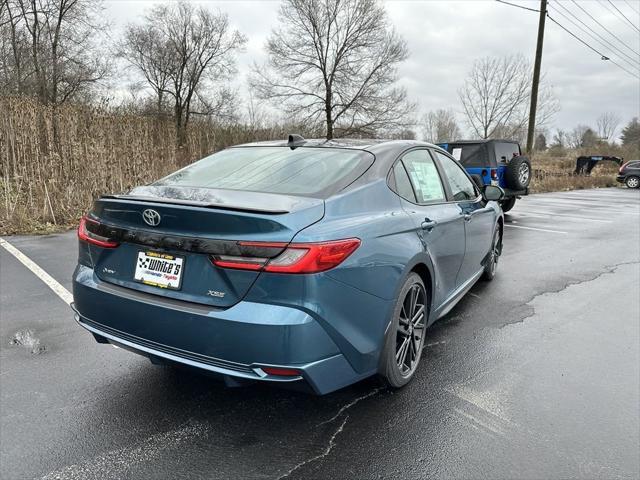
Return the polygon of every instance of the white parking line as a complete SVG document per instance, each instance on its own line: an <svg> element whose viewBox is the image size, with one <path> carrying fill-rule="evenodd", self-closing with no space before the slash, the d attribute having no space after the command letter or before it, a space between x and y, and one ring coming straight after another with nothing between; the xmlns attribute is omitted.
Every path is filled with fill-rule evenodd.
<svg viewBox="0 0 640 480"><path fill-rule="evenodd" d="M518 214L520 214L523 216L544 217L553 216L557 216L588 221L604 223L612 223L612 220L606 220L574 215L564 214L557 213L548 211L540 211L524 210L520 209L516 212L507 214L511 216Z"/></svg>
<svg viewBox="0 0 640 480"><path fill-rule="evenodd" d="M537 198L535 199L529 199L525 202L521 202L522 205L543 207L553 207L577 208L581 207L595 212L602 213L628 214L635 215L640 214L638 209L631 205L625 205L624 208L619 208L615 205L584 201L580 200L548 199Z"/></svg>
<svg viewBox="0 0 640 480"><path fill-rule="evenodd" d="M0 237L0 245L24 265L41 280L61 299L69 306L73 301L73 297L71 293L33 261L11 244L4 239Z"/></svg>
<svg viewBox="0 0 640 480"><path fill-rule="evenodd" d="M524 229L538 231L552 233L562 234L566 234L569 232L549 229L537 228L536 227L518 226L509 224L505 224L505 227Z"/></svg>

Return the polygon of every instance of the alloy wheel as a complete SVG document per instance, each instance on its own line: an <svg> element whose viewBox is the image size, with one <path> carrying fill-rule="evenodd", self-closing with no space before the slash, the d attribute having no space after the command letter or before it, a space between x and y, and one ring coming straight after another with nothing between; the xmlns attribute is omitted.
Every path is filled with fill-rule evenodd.
<svg viewBox="0 0 640 480"><path fill-rule="evenodd" d="M518 172L518 176L520 184L524 186L528 184L529 179L530 175L530 169L528 164L526 163L522 163L519 168Z"/></svg>
<svg viewBox="0 0 640 480"><path fill-rule="evenodd" d="M500 254L500 234L496 231L493 242L491 254L489 261L490 265L491 274L494 275L496 270Z"/></svg>
<svg viewBox="0 0 640 480"><path fill-rule="evenodd" d="M396 363L403 377L407 377L411 375L415 369L419 361L423 345L426 321L426 293L422 285L415 283L408 291L403 302L400 314L396 339Z"/></svg>
<svg viewBox="0 0 640 480"><path fill-rule="evenodd" d="M638 188L640 181L637 177L629 177L628 179L627 177L626 183L628 188Z"/></svg>

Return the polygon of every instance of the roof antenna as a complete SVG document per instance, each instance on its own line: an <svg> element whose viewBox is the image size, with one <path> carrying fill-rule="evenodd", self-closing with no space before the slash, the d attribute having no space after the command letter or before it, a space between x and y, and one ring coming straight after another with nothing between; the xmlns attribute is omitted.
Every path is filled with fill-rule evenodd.
<svg viewBox="0 0 640 480"><path fill-rule="evenodd" d="M287 144L292 150L299 146L300 146L306 142L306 141L301 135L295 134L289 134L288 137L288 142Z"/></svg>

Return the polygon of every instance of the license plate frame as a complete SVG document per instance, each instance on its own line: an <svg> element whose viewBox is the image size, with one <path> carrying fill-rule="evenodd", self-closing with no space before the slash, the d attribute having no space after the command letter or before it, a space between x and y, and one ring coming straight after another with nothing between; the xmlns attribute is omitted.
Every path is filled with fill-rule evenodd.
<svg viewBox="0 0 640 480"><path fill-rule="evenodd" d="M177 255L151 250L138 250L133 278L135 282L161 289L172 290L181 290L186 260L184 256ZM174 267L169 272L162 272L155 269L149 269L151 260L156 260L164 262L164 268L167 268L167 262ZM167 278L167 274L171 277L177 276L177 279L173 278ZM163 279L166 281L160 282L156 281ZM177 271L176 266L180 266Z"/></svg>

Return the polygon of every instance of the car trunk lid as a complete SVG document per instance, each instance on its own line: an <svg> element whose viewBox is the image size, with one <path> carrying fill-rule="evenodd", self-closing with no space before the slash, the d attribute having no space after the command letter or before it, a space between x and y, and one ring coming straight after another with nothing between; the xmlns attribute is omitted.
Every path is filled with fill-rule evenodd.
<svg viewBox="0 0 640 480"><path fill-rule="evenodd" d="M114 240L119 244L117 248L104 248L94 245L90 246L95 273L101 280L152 294L160 294L175 299L201 303L222 308L230 307L242 299L258 276L258 271L233 270L220 268L212 265L210 254L251 255L251 250L239 245L241 241L264 242L283 244L290 242L297 232L321 219L324 214L324 201L320 199L288 195L204 188L150 186L137 188L126 195L105 196L97 200L89 218L98 222L102 235ZM169 288L154 286L148 277L137 278L142 267L157 271L147 273L162 276L164 268L171 275L179 273ZM255 256L276 256L283 248L262 252L255 252ZM145 220L145 212L154 211L153 218ZM154 223L155 214L159 223L151 226L148 222Z"/></svg>

